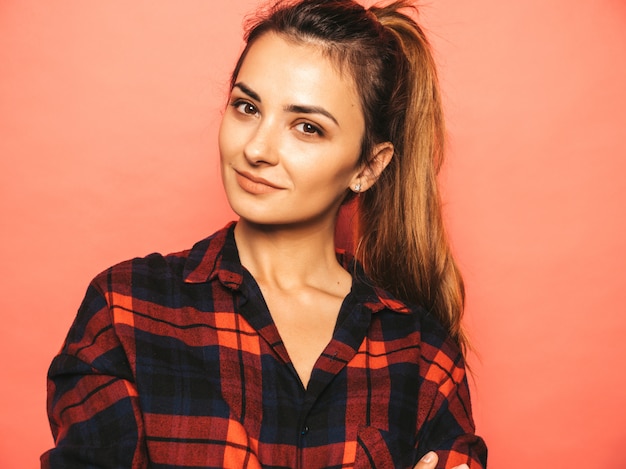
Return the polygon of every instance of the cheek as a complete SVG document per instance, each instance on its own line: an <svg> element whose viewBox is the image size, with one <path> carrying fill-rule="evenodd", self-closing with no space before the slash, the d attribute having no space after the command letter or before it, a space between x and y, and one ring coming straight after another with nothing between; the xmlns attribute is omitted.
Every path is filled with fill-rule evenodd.
<svg viewBox="0 0 626 469"><path fill-rule="evenodd" d="M220 160L223 160L225 147L226 147L226 139L225 135L226 131L225 127L226 125L223 118L220 124L219 130L218 133L218 147L220 155Z"/></svg>
<svg viewBox="0 0 626 469"><path fill-rule="evenodd" d="M228 178L228 169L233 160L234 149L232 148L233 142L229 135L231 135L228 129L228 125L222 121L218 135L218 140L219 162L220 174L223 186L227 193L229 185L227 180Z"/></svg>
<svg viewBox="0 0 626 469"><path fill-rule="evenodd" d="M228 147L229 139L229 125L225 116L220 124L218 135L218 144L220 152L224 149Z"/></svg>
<svg viewBox="0 0 626 469"><path fill-rule="evenodd" d="M332 188L342 191L348 187L352 177L355 172L356 160L341 160L328 155L308 155L311 157L307 161L298 166L298 171L291 172L298 178L298 185L301 187L306 187L313 191L318 191L323 188L329 189L331 193L336 192Z"/></svg>
<svg viewBox="0 0 626 469"><path fill-rule="evenodd" d="M331 184L348 185L353 175L357 172L358 166L359 154L353 145L345 145L339 148L335 148L333 152L329 152L324 155L324 163L315 164L309 169L314 173L325 179Z"/></svg>
<svg viewBox="0 0 626 469"><path fill-rule="evenodd" d="M231 114L232 111L227 111L222 120L218 135L218 147L222 164L227 164L232 161L239 160L244 156L246 146L255 138L258 125L257 121L246 121L242 122L238 117Z"/></svg>

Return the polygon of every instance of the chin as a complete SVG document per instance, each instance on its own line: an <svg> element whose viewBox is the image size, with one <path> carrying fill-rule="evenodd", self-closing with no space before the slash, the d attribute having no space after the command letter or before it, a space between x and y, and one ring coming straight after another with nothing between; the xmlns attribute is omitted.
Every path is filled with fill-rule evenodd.
<svg viewBox="0 0 626 469"><path fill-rule="evenodd" d="M255 225L279 225L288 224L289 220L277 213L276 210L261 209L253 204L239 203L232 203L229 198L229 203L231 208L240 219Z"/></svg>

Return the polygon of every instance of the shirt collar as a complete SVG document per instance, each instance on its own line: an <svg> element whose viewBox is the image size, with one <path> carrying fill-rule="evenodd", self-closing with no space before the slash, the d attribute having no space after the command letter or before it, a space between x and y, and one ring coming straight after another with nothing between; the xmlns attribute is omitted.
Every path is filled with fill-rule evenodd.
<svg viewBox="0 0 626 469"><path fill-rule="evenodd" d="M223 285L234 290L239 288L243 280L243 267L240 261L234 237L235 222L231 222L209 237L195 244L189 253L184 269L183 278L186 283L205 283L218 278Z"/></svg>
<svg viewBox="0 0 626 469"><path fill-rule="evenodd" d="M189 253L185 266L183 276L185 283L206 283L217 278L224 286L233 290L239 289L243 281L244 269L240 261L234 235L235 222L231 222L209 237L195 244ZM353 280L351 293L355 295L356 299L374 313L386 309L399 313L406 314L412 311L406 303L393 297L390 293L373 285L365 273L362 267L351 254L343 250L338 250L337 255L339 260L352 276Z"/></svg>
<svg viewBox="0 0 626 469"><path fill-rule="evenodd" d="M352 293L356 295L357 299L367 307L374 313L384 309L388 309L395 312L405 314L411 313L412 309L404 302L396 298L388 292L374 285L365 272L361 264L354 258L352 254L344 250L337 250L338 259L346 270L351 274L353 280L352 289Z"/></svg>

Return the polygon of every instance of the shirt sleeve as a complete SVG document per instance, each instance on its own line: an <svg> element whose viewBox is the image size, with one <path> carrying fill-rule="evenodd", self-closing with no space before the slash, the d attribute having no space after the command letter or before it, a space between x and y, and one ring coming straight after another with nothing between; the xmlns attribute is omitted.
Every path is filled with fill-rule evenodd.
<svg viewBox="0 0 626 469"><path fill-rule="evenodd" d="M52 468L146 468L147 464L142 419L127 350L123 347L114 324L113 314L104 292L96 278L89 287L60 353L54 358L48 373L48 394L47 409L55 446L41 456L41 468Z"/></svg>
<svg viewBox="0 0 626 469"><path fill-rule="evenodd" d="M487 448L483 439L476 435L472 414L469 389L463 356L450 339L434 354L433 360L427 360L429 364L425 378L424 387L428 396L427 401L431 403L421 433L418 450L418 454L422 455L434 449L439 458L437 469L449 469L464 463L472 469L486 468L487 460Z"/></svg>

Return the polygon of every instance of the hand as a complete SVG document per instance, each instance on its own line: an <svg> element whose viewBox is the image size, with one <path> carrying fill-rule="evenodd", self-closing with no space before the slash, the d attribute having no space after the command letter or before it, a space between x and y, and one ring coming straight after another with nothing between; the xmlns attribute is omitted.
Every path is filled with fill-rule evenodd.
<svg viewBox="0 0 626 469"><path fill-rule="evenodd" d="M435 452L431 451L421 458L419 462L415 465L413 469L435 469L436 465L438 461L438 457ZM462 464L451 469L469 469L469 466L466 464Z"/></svg>

